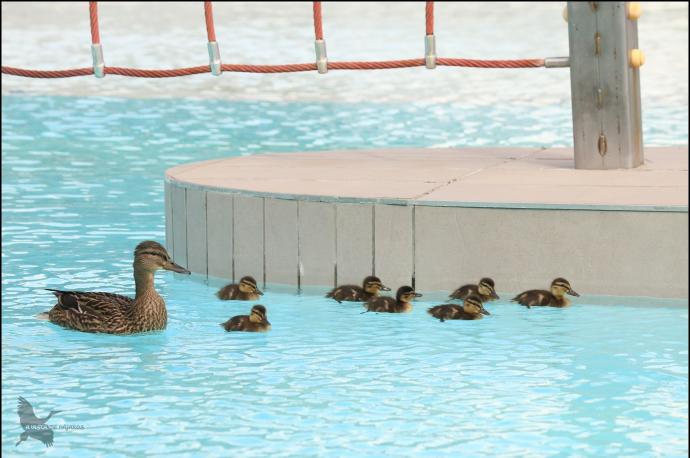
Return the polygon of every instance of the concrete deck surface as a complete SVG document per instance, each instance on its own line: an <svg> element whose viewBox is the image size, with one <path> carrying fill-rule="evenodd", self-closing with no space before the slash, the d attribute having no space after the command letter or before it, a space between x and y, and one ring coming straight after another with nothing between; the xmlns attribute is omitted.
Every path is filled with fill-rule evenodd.
<svg viewBox="0 0 690 458"><path fill-rule="evenodd" d="M688 146L645 148L645 165L635 169L598 171L574 169L572 149L566 148L471 148L435 149L413 148L265 154L213 160L182 165L169 169L166 177L169 181L184 183L189 187L246 193L262 197L287 198L306 198L310 200L348 202L346 201L437 206L525 208L542 208L662 211L688 212Z"/></svg>

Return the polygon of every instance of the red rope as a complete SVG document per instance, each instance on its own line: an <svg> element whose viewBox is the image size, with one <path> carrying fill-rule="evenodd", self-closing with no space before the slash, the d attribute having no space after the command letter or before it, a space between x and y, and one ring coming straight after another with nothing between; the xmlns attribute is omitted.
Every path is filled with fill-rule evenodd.
<svg viewBox="0 0 690 458"><path fill-rule="evenodd" d="M98 19L98 13L97 4L98 2L93 1L89 2L90 22L91 34L92 40L92 44L100 44L100 39Z"/></svg>
<svg viewBox="0 0 690 458"><path fill-rule="evenodd" d="M434 35L434 1L426 1L426 35Z"/></svg>
<svg viewBox="0 0 690 458"><path fill-rule="evenodd" d="M204 4L205 19L208 39L209 42L215 42L216 40L215 30L213 18L212 4L213 3L209 1L205 1Z"/></svg>
<svg viewBox="0 0 690 458"><path fill-rule="evenodd" d="M313 12L315 35L315 40L323 40L323 30L321 8L321 2L313 2Z"/></svg>
<svg viewBox="0 0 690 458"><path fill-rule="evenodd" d="M461 67L488 68L529 68L544 67L544 59L498 60L482 60L451 58L437 58L437 65ZM208 65L193 67L163 70L153 70L116 67L105 67L104 72L106 74L134 77L153 78L162 78L193 75L211 72ZM425 59L410 59L406 60L354 62L329 62L329 70L374 70L404 68L425 66ZM316 63L305 63L303 64L266 65L222 64L222 71L227 72L262 73L280 73L316 71ZM60 78L93 75L93 68L84 68L64 70L30 70L6 66L2 66L1 70L3 74L34 78Z"/></svg>

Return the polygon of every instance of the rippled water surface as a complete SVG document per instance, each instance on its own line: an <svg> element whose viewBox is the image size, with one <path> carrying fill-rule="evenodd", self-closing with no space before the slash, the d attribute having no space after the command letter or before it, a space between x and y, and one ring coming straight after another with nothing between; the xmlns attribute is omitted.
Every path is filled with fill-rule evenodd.
<svg viewBox="0 0 690 458"><path fill-rule="evenodd" d="M592 306L585 297L566 310L525 310L503 300L489 306L492 315L479 322L437 322L424 313L436 301L418 302L412 314L396 316L361 314L358 304L339 305L322 298L322 288L297 294L269 285L264 300L274 329L266 335L225 334L217 323L248 310L250 303L218 301L213 295L219 284L160 272L156 284L168 303L169 325L165 332L134 336L89 335L68 331L33 318L54 303L45 287L91 289L132 293L131 250L142 239L164 240L162 173L169 165L233 154L338 148L488 144L528 146L557 144L567 135L568 113L547 109L524 112L518 123L506 126L502 120L516 117L508 108L456 110L442 104L428 110L411 105L209 102L3 96L2 102L2 268L2 451L14 455L44 454L45 446L33 439L14 447L21 431L16 413L17 396L28 398L40 417L61 409L50 424L83 426L75 431L56 430L51 456L187 455L192 456L518 456L686 456L688 449L688 305L654 300ZM664 123L647 123L647 137L663 143L685 143L688 136Z"/></svg>

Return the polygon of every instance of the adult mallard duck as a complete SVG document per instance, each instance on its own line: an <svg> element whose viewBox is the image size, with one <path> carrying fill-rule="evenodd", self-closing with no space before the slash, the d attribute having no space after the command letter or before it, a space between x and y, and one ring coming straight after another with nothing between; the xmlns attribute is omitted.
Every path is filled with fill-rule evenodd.
<svg viewBox="0 0 690 458"><path fill-rule="evenodd" d="M455 290L449 297L453 299L459 299L463 300L472 295L477 295L484 302L500 299L495 290L495 284L492 278L484 277L476 285L470 284L462 286Z"/></svg>
<svg viewBox="0 0 690 458"><path fill-rule="evenodd" d="M50 289L57 298L57 302L50 311L39 314L39 318L45 319L64 327L85 332L120 334L127 334L165 329L167 324L167 312L163 298L154 289L154 275L157 270L163 269L186 274L191 274L188 270L174 263L163 246L154 241L143 241L135 248L133 265L136 293L134 298L106 292L92 292L66 291Z"/></svg>
<svg viewBox="0 0 690 458"><path fill-rule="evenodd" d="M258 289L256 281L252 276L243 276L238 284L229 284L220 289L216 294L219 299L224 300L258 300L261 295L264 293Z"/></svg>
<svg viewBox="0 0 690 458"><path fill-rule="evenodd" d="M328 298L332 298L339 302L346 301L352 301L359 302L366 301L373 297L378 296L379 291L390 291L390 288L384 286L379 278L375 276L368 276L363 280L362 287L355 285L343 285L333 289L325 296Z"/></svg>
<svg viewBox="0 0 690 458"><path fill-rule="evenodd" d="M267 318L267 313L266 308L262 305L254 305L251 310L250 315L246 315L234 316L225 322L220 324L226 331L261 332L265 332L271 329L271 325Z"/></svg>
<svg viewBox="0 0 690 458"><path fill-rule="evenodd" d="M463 305L451 304L445 304L432 307L428 309L428 313L442 322L446 320L473 320L482 319L484 315L490 315L490 313L484 308L482 299L477 295L471 295L464 299Z"/></svg>
<svg viewBox="0 0 690 458"><path fill-rule="evenodd" d="M520 293L511 300L529 308L536 306L567 307L571 302L563 296L566 294L573 296L579 297L579 294L572 289L568 280L559 277L553 280L551 284L550 291L542 290L530 290Z"/></svg>
<svg viewBox="0 0 690 458"><path fill-rule="evenodd" d="M373 312L404 313L409 312L413 309L411 303L415 298L422 297L422 294L415 292L413 288L409 286L402 286L397 291L395 298L386 296L380 297L371 297L364 305L368 311Z"/></svg>

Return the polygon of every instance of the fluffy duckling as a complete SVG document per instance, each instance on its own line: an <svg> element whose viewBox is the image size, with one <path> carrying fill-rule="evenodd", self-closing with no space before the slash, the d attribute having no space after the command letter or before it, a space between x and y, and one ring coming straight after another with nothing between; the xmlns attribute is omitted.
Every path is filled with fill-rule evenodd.
<svg viewBox="0 0 690 458"><path fill-rule="evenodd" d="M339 286L330 291L325 297L334 299L340 303L343 301L352 301L363 302L379 295L379 291L390 291L390 288L384 286L379 278L375 276L368 276L363 280L362 287L355 285L345 285Z"/></svg>
<svg viewBox="0 0 690 458"><path fill-rule="evenodd" d="M219 290L216 294L219 299L224 300L258 300L261 295L264 293L258 289L256 281L252 276L243 276L238 284L229 284Z"/></svg>
<svg viewBox="0 0 690 458"><path fill-rule="evenodd" d="M57 303L50 311L39 314L39 318L45 319L64 327L85 332L120 334L127 334L165 329L167 324L167 312L163 298L154 289L154 275L157 270L162 269L185 274L191 274L188 270L174 263L163 246L155 241L143 241L135 248L133 265L136 293L134 298L106 292L88 292L51 290L57 298Z"/></svg>
<svg viewBox="0 0 690 458"><path fill-rule="evenodd" d="M478 295L483 302L491 301L499 298L495 290L495 284L492 278L485 277L481 279L477 285L470 284L462 286L455 290L449 297L453 299L459 299L463 300L472 295Z"/></svg>
<svg viewBox="0 0 690 458"><path fill-rule="evenodd" d="M581 296L573 290L567 280L559 277L553 280L551 284L550 291L542 290L530 290L520 293L511 300L529 308L536 306L567 307L571 302L563 296L566 294L577 297Z"/></svg>
<svg viewBox="0 0 690 458"><path fill-rule="evenodd" d="M267 318L266 308L262 305L254 305L251 310L250 315L246 315L234 316L225 322L220 324L226 331L261 332L265 332L271 329L271 325Z"/></svg>
<svg viewBox="0 0 690 458"><path fill-rule="evenodd" d="M446 320L475 320L482 319L484 315L491 315L483 306L481 296L473 294L464 299L464 302L462 306L455 304L444 304L429 308L428 313L442 322Z"/></svg>
<svg viewBox="0 0 690 458"><path fill-rule="evenodd" d="M409 286L403 286L398 289L395 299L388 296L370 298L364 305L367 309L367 311L374 312L401 313L411 312L412 308L411 302L415 298L422 297L422 294L415 292L413 288Z"/></svg>

